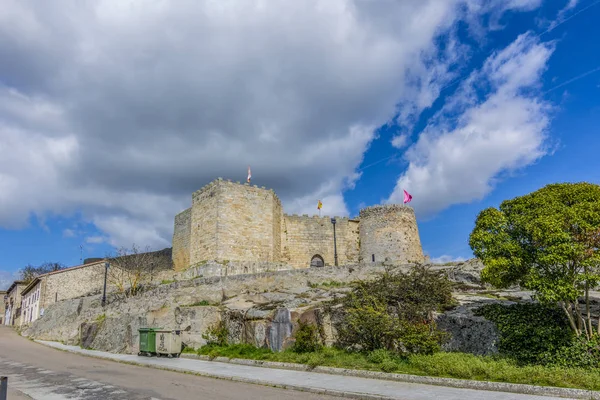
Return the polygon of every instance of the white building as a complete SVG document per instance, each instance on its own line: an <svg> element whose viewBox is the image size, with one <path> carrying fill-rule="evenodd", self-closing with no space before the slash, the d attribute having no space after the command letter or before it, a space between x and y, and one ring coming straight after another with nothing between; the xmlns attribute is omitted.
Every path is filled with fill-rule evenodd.
<svg viewBox="0 0 600 400"><path fill-rule="evenodd" d="M30 324L39 318L40 314L41 281L37 276L22 290L21 295L22 299L21 314L20 324L21 326Z"/></svg>

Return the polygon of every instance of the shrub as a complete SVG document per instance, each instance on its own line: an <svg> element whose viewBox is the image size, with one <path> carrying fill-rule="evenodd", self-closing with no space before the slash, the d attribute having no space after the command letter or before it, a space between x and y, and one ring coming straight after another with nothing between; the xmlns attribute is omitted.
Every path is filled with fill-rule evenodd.
<svg viewBox="0 0 600 400"><path fill-rule="evenodd" d="M448 309L454 305L451 284L442 273L432 271L424 266L415 266L407 273L397 270L388 269L373 281L359 281L352 284L352 289L344 298L336 301L342 304L341 317L335 324L339 335L338 344L343 347L365 351L384 349L400 354L410 354L419 353L430 354L440 350L440 345L446 337L445 333L437 329L433 316L433 312Z"/></svg>
<svg viewBox="0 0 600 400"><path fill-rule="evenodd" d="M500 339L498 344L499 352L514 359L521 364L540 363L550 363L550 360L556 360L554 354L558 351L565 353L575 349L566 350L565 347L570 347L574 339L574 335L563 312L556 307L551 307L535 304L519 304L509 305L493 304L485 305L475 310L474 314L483 316L495 323L500 333Z"/></svg>
<svg viewBox="0 0 600 400"><path fill-rule="evenodd" d="M386 360L385 360L381 363L381 367L382 371L387 372L393 372L397 370L399 368L398 367L397 363L390 359Z"/></svg>
<svg viewBox="0 0 600 400"><path fill-rule="evenodd" d="M222 320L210 326L202 336L207 342L208 345L213 344L221 346L226 346L228 343L228 339L229 331L225 323Z"/></svg>
<svg viewBox="0 0 600 400"><path fill-rule="evenodd" d="M368 361L373 363L380 364L389 359L390 359L390 355L388 351L383 349L372 350L367 356Z"/></svg>
<svg viewBox="0 0 600 400"><path fill-rule="evenodd" d="M299 322L299 327L295 335L295 343L293 347L293 351L300 353L312 352L319 351L322 347L320 341L318 329L316 325L307 323Z"/></svg>
<svg viewBox="0 0 600 400"><path fill-rule="evenodd" d="M595 369L600 366L600 339L597 335L588 340L584 335L579 337L575 337L570 341L568 345L563 346L554 351L548 351L540 356L539 360L542 364L572 368L582 368Z"/></svg>

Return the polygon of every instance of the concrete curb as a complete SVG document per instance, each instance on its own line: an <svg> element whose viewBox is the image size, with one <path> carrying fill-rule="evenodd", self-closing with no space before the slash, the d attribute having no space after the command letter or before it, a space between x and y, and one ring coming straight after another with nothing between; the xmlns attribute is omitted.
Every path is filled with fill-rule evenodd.
<svg viewBox="0 0 600 400"><path fill-rule="evenodd" d="M194 359L268 368L283 369L321 373L384 380L443 386L458 388L504 392L510 393L560 397L573 399L600 400L600 391L566 388L539 386L523 384L517 384L501 382L482 381L424 376L349 369L319 366L312 368L307 365L303 364L276 362L246 359L232 359L225 357L217 357L212 359L208 356L183 353L182 358Z"/></svg>

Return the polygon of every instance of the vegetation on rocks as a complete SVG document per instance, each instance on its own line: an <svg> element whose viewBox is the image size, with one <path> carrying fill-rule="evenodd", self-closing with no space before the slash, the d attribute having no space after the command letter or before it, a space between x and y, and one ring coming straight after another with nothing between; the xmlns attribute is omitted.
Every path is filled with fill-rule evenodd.
<svg viewBox="0 0 600 400"><path fill-rule="evenodd" d="M208 345L227 346L228 342L229 331L226 325L222 319L220 321L212 325L202 334L202 338L206 340Z"/></svg>
<svg viewBox="0 0 600 400"><path fill-rule="evenodd" d="M432 271L423 266L416 266L407 273L397 270L388 269L376 279L368 281L357 281L352 284L352 290L344 297L333 302L332 306L340 305L341 318L335 323L338 334L338 345L343 348L358 350L365 352L382 349L399 354L431 354L439 350L447 334L436 327L434 313L451 307L454 303L452 296L452 287L446 276L439 272Z"/></svg>
<svg viewBox="0 0 600 400"><path fill-rule="evenodd" d="M474 311L476 315L480 315L494 322L500 332L500 340L498 344L498 349L501 354L510 357L520 364L534 364L547 363L553 354L572 343L574 335L563 312L559 308L532 303L530 304L515 304L511 305L491 304L485 305Z"/></svg>

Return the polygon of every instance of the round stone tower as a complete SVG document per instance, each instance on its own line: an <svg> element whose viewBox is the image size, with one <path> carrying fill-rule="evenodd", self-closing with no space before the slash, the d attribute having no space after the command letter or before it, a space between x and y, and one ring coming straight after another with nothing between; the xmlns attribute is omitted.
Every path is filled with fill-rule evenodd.
<svg viewBox="0 0 600 400"><path fill-rule="evenodd" d="M402 205L392 204L390 205L381 205L369 207L361 210L359 215L360 261L364 263L385 262L396 264L404 264L425 261L422 249L414 210L410 207Z"/></svg>

